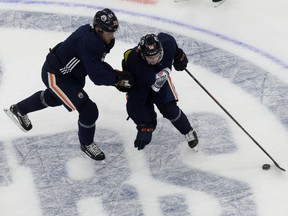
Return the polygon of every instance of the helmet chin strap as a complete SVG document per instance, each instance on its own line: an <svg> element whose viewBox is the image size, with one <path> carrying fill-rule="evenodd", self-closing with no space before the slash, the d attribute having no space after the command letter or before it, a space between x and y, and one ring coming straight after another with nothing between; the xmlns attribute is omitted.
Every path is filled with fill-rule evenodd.
<svg viewBox="0 0 288 216"><path fill-rule="evenodd" d="M147 64L151 65L155 65L159 63L159 61L160 63L163 58L164 53L163 49L160 51L160 55L156 62L153 64L150 63L147 59L144 54L141 53L142 58L147 62Z"/></svg>
<svg viewBox="0 0 288 216"><path fill-rule="evenodd" d="M160 52L160 56L157 62L158 64L163 58L164 54L164 50L162 49Z"/></svg>

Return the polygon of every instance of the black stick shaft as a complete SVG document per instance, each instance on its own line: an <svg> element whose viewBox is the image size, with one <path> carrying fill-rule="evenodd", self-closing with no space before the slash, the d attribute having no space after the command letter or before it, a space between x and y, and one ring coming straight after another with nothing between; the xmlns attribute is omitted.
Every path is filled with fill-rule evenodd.
<svg viewBox="0 0 288 216"><path fill-rule="evenodd" d="M287 171L285 169L281 167L261 145L250 135L236 119L221 105L201 83L190 73L188 69L185 69L185 70L194 81L204 90L223 111L232 119L237 126L241 128L244 133L262 150L268 157L272 160L276 167L283 171Z"/></svg>

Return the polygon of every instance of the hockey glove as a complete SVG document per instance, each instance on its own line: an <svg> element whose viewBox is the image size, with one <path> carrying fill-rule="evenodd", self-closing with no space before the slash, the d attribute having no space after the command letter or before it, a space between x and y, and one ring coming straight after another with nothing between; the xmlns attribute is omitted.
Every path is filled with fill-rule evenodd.
<svg viewBox="0 0 288 216"><path fill-rule="evenodd" d="M175 70L179 71L183 71L187 67L188 61L187 57L183 50L182 49L178 49L176 52L174 60L173 65L175 69Z"/></svg>
<svg viewBox="0 0 288 216"><path fill-rule="evenodd" d="M130 72L126 71L120 71L116 70L114 71L116 78L115 87L120 91L124 92L128 92L134 85L134 80L133 76Z"/></svg>
<svg viewBox="0 0 288 216"><path fill-rule="evenodd" d="M141 125L142 126L137 126L138 132L136 138L134 142L134 147L140 150L144 149L146 145L147 145L151 142L152 136L152 134L154 130L154 128L150 125L143 126Z"/></svg>
<svg viewBox="0 0 288 216"><path fill-rule="evenodd" d="M156 79L154 83L151 87L155 92L159 92L159 91L163 85L164 85L168 78L171 71L169 68L165 68L163 69L159 72L156 75Z"/></svg>

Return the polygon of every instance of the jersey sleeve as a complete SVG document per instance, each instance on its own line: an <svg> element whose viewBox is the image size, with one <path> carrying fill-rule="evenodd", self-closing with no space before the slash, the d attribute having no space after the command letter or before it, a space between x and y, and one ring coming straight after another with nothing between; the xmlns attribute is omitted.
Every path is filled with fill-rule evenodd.
<svg viewBox="0 0 288 216"><path fill-rule="evenodd" d="M91 80L92 80L95 85L113 85L116 81L112 66L104 61L105 59L106 52L105 51L105 47L101 39L99 38L91 38L91 36L96 36L94 35L88 35L88 37L83 39L83 45L84 46L80 47L81 51L81 59L87 72L87 74Z"/></svg>
<svg viewBox="0 0 288 216"><path fill-rule="evenodd" d="M176 51L177 50L179 49L176 41L174 37L165 33L160 33L159 32L158 37L162 44L164 53L164 56L161 62L162 68L163 69L167 67L171 69L172 69L172 65L175 57Z"/></svg>

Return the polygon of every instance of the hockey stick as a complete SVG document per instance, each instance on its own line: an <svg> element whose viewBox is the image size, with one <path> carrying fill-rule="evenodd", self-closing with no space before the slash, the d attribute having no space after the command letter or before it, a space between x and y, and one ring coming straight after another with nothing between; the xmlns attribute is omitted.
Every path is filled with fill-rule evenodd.
<svg viewBox="0 0 288 216"><path fill-rule="evenodd" d="M287 171L279 165L267 152L252 136L248 133L234 117L218 102L210 93L194 76L190 73L188 69L185 69L185 70L192 79L208 94L213 100L234 122L235 123L239 126L242 130L257 146L272 160L276 167L283 171Z"/></svg>

